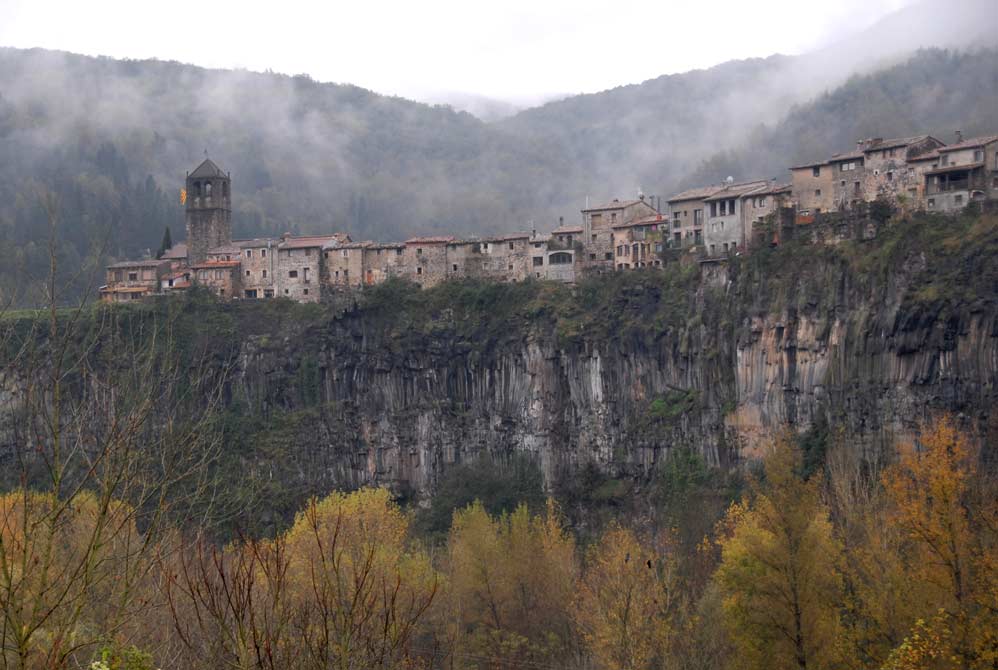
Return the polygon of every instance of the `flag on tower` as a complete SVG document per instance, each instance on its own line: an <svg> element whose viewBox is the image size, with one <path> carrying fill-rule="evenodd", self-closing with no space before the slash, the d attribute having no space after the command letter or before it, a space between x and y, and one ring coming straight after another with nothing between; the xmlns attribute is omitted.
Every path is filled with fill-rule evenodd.
<svg viewBox="0 0 998 670"><path fill-rule="evenodd" d="M187 196L187 192L185 188L180 189L180 204L184 205L186 202Z"/></svg>

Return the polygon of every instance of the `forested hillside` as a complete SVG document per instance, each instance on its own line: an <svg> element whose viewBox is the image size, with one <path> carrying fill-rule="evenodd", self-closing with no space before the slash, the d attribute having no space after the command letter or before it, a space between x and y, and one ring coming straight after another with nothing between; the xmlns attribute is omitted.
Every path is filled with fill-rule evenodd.
<svg viewBox="0 0 998 670"><path fill-rule="evenodd" d="M357 238L402 239L414 233L446 232L460 234L552 227L560 214L571 221L585 199L631 194L639 184L649 193L665 195L686 184L735 177L786 176L785 167L795 161L849 148L857 137L931 132L947 140L957 128L968 134L998 129L998 52L986 49L963 53L925 50L904 63L853 81L795 108L793 80L780 77L795 60L785 57L739 62L547 105L496 124L486 124L468 114L378 95L356 87L317 83L305 77L212 70L177 63L120 61L33 50L0 49L0 251L6 261L0 272L0 292L20 304L39 304L48 250L48 215L40 203L40 190L55 194L55 246L68 279L89 259L94 270L108 258L132 256L157 247L167 225L180 240L184 225L177 195L185 174L208 153L234 176L234 233L238 236L343 230ZM84 272L66 292L68 297L90 290L99 277Z"/></svg>

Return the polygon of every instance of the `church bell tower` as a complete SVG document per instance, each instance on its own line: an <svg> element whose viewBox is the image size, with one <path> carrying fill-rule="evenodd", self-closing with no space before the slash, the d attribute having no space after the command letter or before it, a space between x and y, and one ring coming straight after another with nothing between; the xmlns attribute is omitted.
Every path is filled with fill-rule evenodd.
<svg viewBox="0 0 998 670"><path fill-rule="evenodd" d="M186 232L188 252L188 260L190 264L200 263L205 260L210 249L231 243L231 180L229 174L225 173L210 159L206 158L195 170L186 176Z"/></svg>

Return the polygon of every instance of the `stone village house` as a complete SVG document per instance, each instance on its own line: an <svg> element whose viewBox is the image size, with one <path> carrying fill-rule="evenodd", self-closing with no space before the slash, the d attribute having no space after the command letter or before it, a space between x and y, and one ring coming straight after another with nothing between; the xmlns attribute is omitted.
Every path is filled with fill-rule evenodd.
<svg viewBox="0 0 998 670"><path fill-rule="evenodd" d="M302 302L318 302L324 293L377 284L395 276L428 287L456 277L516 282L531 279L573 282L586 273L660 266L665 249L691 249L710 259L748 250L754 243L774 243L757 234L758 223L784 208L791 208L798 224L808 224L821 212L842 211L883 198L902 210L925 209L950 213L978 200L998 200L998 134L964 140L960 134L950 146L929 135L890 139L860 139L855 150L791 168L790 184L761 180L711 185L685 191L667 199L667 210L660 212L647 199L618 200L582 210L582 225L560 223L551 233L523 232L467 239L444 236L415 237L399 243L355 242L343 233L236 240L231 239L231 177L208 158L186 176L185 212L187 239L168 250L162 258L115 262L108 266L100 296L106 302L126 302L201 285L222 298L254 299L283 297Z"/></svg>

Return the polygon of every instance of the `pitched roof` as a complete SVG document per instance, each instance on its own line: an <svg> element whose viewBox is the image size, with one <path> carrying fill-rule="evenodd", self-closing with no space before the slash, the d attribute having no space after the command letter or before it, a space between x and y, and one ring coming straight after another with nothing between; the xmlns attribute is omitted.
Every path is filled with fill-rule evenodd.
<svg viewBox="0 0 998 670"><path fill-rule="evenodd" d="M772 195L783 193L789 193L792 189L792 185L789 183L780 184L773 181L768 188L760 191L755 191L745 196Z"/></svg>
<svg viewBox="0 0 998 670"><path fill-rule="evenodd" d="M212 248L207 251L208 255L234 254L238 255L241 251L240 247L234 244L227 244Z"/></svg>
<svg viewBox="0 0 998 670"><path fill-rule="evenodd" d="M666 201L670 203L683 201L703 199L712 195L724 187L716 185L701 187L687 190L673 196Z"/></svg>
<svg viewBox="0 0 998 670"><path fill-rule="evenodd" d="M584 229L580 226L570 225L562 225L552 231L552 234L567 234L582 233Z"/></svg>
<svg viewBox="0 0 998 670"><path fill-rule="evenodd" d="M226 175L214 162L207 158L196 168L189 174L189 178L205 178L226 177Z"/></svg>
<svg viewBox="0 0 998 670"><path fill-rule="evenodd" d="M622 209L636 204L643 203L653 208L648 202L643 199L635 199L623 201L615 199L612 202L597 206L587 208L582 210L582 212L594 212L608 210Z"/></svg>
<svg viewBox="0 0 998 670"><path fill-rule="evenodd" d="M167 250L166 250L160 260L167 260L186 259L188 254L187 245L185 242L180 242L175 244Z"/></svg>
<svg viewBox="0 0 998 670"><path fill-rule="evenodd" d="M163 259L158 260L152 259L144 259L146 260L126 261L121 261L107 266L108 269L114 269L136 267L158 267L168 262Z"/></svg>
<svg viewBox="0 0 998 670"><path fill-rule="evenodd" d="M452 236L426 236L424 237L417 237L411 238L405 241L405 244L441 244L452 243L457 239Z"/></svg>
<svg viewBox="0 0 998 670"><path fill-rule="evenodd" d="M935 151L941 153L970 148L974 148L987 145L998 141L998 135L989 135L969 139L953 144L940 147Z"/></svg>
<svg viewBox="0 0 998 670"><path fill-rule="evenodd" d="M916 136L897 138L891 138L887 139L875 138L871 140L861 140L862 145L861 151L866 152L878 151L892 148L903 147L923 141L930 138L930 135L925 134Z"/></svg>
<svg viewBox="0 0 998 670"><path fill-rule="evenodd" d="M805 169L809 169L814 167L818 167L829 164L829 160L819 160L800 164L792 166L788 169L792 170Z"/></svg>
<svg viewBox="0 0 998 670"><path fill-rule="evenodd" d="M526 239L530 237L530 233L524 232L517 232L513 233L503 234L484 238L483 241L488 242L499 242L512 241L522 239Z"/></svg>
<svg viewBox="0 0 998 670"><path fill-rule="evenodd" d="M278 247L282 249L310 248L317 247L323 247L330 244L338 245L349 241L348 237L341 233L328 235L316 236L286 237L279 242Z"/></svg>
<svg viewBox="0 0 998 670"><path fill-rule="evenodd" d="M233 240L233 245L242 249L253 248L258 248L272 246L277 246L278 240L271 238L253 238L251 239L247 239Z"/></svg>
<svg viewBox="0 0 998 670"><path fill-rule="evenodd" d="M764 180L758 180L754 181L728 184L711 196L704 198L705 201L728 199L732 197L739 197L743 195L751 194L768 187L769 182Z"/></svg>
<svg viewBox="0 0 998 670"><path fill-rule="evenodd" d="M849 152L842 154L833 154L831 158L826 162L833 163L864 158L864 151L860 150Z"/></svg>

